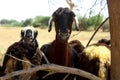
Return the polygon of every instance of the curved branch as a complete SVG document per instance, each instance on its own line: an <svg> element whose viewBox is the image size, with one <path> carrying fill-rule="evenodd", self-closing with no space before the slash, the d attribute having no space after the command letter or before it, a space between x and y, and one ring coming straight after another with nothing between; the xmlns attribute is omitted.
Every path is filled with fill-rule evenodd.
<svg viewBox="0 0 120 80"><path fill-rule="evenodd" d="M91 80L101 80L101 79L92 74L82 70L74 68L61 66L53 64L48 64L50 65L44 64L43 65L34 67L32 68L21 70L13 72L10 73L5 75L5 76L0 77L0 80L5 80L12 77L22 74L26 73L30 73L35 72L39 70L50 71L52 71L60 73L68 73L81 76L84 77L85 77Z"/></svg>
<svg viewBox="0 0 120 80"><path fill-rule="evenodd" d="M75 5L72 1L73 0L66 0L67 4L69 5L71 10L74 10L72 9L76 6Z"/></svg>

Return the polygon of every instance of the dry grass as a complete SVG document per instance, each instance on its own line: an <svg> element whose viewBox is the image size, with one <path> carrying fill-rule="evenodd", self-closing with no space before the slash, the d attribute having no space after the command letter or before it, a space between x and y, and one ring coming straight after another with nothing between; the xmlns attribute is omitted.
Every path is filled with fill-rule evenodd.
<svg viewBox="0 0 120 80"><path fill-rule="evenodd" d="M16 28L18 27L0 27L0 54L1 52L0 57L0 63L2 59L1 59L4 55L4 54L9 46L15 42L20 40L20 33L21 29L20 27ZM37 39L39 43L40 46L44 44L48 43L54 40L55 36L54 28L49 34L47 30L48 29L41 29L37 28L39 34L38 35ZM76 39L81 41L84 45L86 45L93 33L94 32L86 32L84 31L80 32L78 35L75 34L79 33L77 31L73 31L69 40L69 41L72 40ZM109 39L110 37L109 32L101 32L99 31L95 36L91 43L97 42L99 39L104 38ZM76 36L73 37L73 35L76 35Z"/></svg>

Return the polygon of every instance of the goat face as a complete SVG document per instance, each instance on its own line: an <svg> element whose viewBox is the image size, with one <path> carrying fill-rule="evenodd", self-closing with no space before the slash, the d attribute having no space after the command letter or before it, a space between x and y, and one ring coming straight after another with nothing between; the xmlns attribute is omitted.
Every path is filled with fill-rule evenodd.
<svg viewBox="0 0 120 80"><path fill-rule="evenodd" d="M61 41L67 41L68 40L71 33L72 27L73 20L74 21L75 21L77 31L78 29L78 20L77 22L75 16L74 11L73 13L70 9L66 8L61 8L61 7L57 9L53 14L49 21L49 33L51 31L52 21L56 22L55 23L56 38Z"/></svg>
<svg viewBox="0 0 120 80"><path fill-rule="evenodd" d="M21 35L22 41L31 42L36 39L38 33L39 32L32 27L25 27L25 28L21 30Z"/></svg>

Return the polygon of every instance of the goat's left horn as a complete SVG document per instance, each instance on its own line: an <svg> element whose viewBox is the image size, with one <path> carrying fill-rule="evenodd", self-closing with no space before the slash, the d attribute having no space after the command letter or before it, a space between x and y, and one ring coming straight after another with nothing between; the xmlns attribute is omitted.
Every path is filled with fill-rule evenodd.
<svg viewBox="0 0 120 80"><path fill-rule="evenodd" d="M74 18L75 24L75 28L78 32L79 30L79 25L78 18L76 17Z"/></svg>
<svg viewBox="0 0 120 80"><path fill-rule="evenodd" d="M52 28L52 25L53 17L51 16L48 23L48 32L50 32Z"/></svg>

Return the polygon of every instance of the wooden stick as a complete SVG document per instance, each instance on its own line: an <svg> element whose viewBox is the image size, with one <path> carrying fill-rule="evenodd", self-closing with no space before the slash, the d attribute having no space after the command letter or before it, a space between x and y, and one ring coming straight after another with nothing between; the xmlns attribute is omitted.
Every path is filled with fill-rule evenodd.
<svg viewBox="0 0 120 80"><path fill-rule="evenodd" d="M10 54L4 54L10 57L19 61L27 63L33 66L36 66L28 61L23 60L13 56Z"/></svg>
<svg viewBox="0 0 120 80"><path fill-rule="evenodd" d="M88 42L86 46L86 47L89 46L90 43L94 37L97 32L102 26L109 18L108 16L100 25L95 31Z"/></svg>

